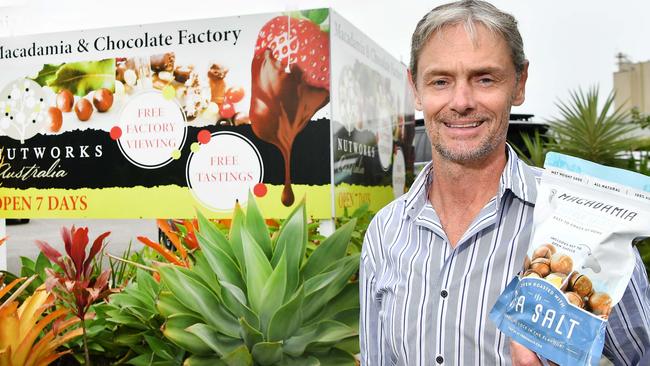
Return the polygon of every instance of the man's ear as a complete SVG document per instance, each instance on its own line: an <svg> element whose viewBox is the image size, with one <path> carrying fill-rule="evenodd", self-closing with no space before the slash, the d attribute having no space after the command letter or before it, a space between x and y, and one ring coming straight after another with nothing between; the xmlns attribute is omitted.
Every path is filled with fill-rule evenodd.
<svg viewBox="0 0 650 366"><path fill-rule="evenodd" d="M515 90L512 105L518 106L524 103L525 97L525 88L527 80L528 75L528 71L529 61L525 60L522 71L519 75L518 79L515 86Z"/></svg>
<svg viewBox="0 0 650 366"><path fill-rule="evenodd" d="M407 70L408 75L407 75L410 88L414 98L415 106L416 110L421 111L422 111L422 105L419 93L418 93L416 85L414 84L412 74L410 69Z"/></svg>

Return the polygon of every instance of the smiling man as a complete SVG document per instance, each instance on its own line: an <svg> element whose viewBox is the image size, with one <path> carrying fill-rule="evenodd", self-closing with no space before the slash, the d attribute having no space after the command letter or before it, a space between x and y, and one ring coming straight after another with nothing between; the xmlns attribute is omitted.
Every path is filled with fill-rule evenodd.
<svg viewBox="0 0 650 366"><path fill-rule="evenodd" d="M383 209L376 215L367 232L361 258L361 319L360 330L362 362L366 366L389 365L540 365L540 361L535 354L512 342L499 332L487 316L500 293L522 266L530 238L538 172L521 161L505 142L511 106L524 103L528 66L516 20L488 3L480 1L463 1L436 7L418 23L412 41L410 72L417 109L423 111L427 132L432 144L432 161L415 180L409 192ZM605 354L621 364L637 364L648 353L650 320L642 308L650 306L648 283L642 262L637 255L637 266L625 296L610 316ZM631 325L628 319L639 319Z"/></svg>

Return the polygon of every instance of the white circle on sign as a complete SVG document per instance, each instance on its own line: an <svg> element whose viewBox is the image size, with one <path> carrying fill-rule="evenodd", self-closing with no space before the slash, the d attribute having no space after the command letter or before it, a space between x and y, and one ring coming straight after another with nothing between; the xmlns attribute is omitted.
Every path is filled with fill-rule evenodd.
<svg viewBox="0 0 650 366"><path fill-rule="evenodd" d="M385 171L390 167L393 150L393 141L391 115L387 108L380 108L379 113L377 136L377 147L380 164Z"/></svg>
<svg viewBox="0 0 650 366"><path fill-rule="evenodd" d="M184 145L187 133L186 120L181 108L174 99L165 99L161 92L156 90L150 90L134 95L125 105L120 115L119 126L122 132L121 136L117 141L122 153L131 163L142 168L153 169L161 167L173 161L174 152L179 152Z"/></svg>
<svg viewBox="0 0 650 366"><path fill-rule="evenodd" d="M191 153L188 159L186 171L187 184L195 198L203 205L211 210L220 212L231 211L237 201L242 205L246 204L249 192L257 184L262 182L264 173L261 155L253 143L247 138L237 133L228 131L219 131L211 134L210 141L206 144L201 144L199 150Z"/></svg>
<svg viewBox="0 0 650 366"><path fill-rule="evenodd" d="M393 157L392 180L393 193L395 198L399 197L404 194L405 190L405 177L406 173L404 156L402 150L398 148L395 153Z"/></svg>

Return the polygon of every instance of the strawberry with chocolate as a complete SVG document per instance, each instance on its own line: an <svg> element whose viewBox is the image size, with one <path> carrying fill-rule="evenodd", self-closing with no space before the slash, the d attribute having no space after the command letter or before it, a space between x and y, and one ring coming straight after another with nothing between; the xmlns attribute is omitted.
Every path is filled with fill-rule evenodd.
<svg viewBox="0 0 650 366"><path fill-rule="evenodd" d="M278 16L266 23L259 32L251 68L252 78L250 117L253 131L260 139L273 144L282 152L285 165L285 183L281 199L284 206L291 206L295 200L291 186L290 165L292 144L296 136L306 125L315 113L329 102L329 34L321 30L318 25L307 19L300 19L287 16Z"/></svg>

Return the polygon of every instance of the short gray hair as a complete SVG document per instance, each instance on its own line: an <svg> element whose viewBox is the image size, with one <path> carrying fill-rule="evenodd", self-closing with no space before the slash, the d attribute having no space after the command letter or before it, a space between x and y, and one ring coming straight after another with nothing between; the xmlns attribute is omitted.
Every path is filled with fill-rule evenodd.
<svg viewBox="0 0 650 366"><path fill-rule="evenodd" d="M412 81L416 84L417 64L422 50L432 35L444 27L463 23L465 29L472 39L476 37L475 23L480 23L490 30L502 36L507 43L511 51L511 56L518 77L524 69L526 62L523 46L523 41L518 29L516 19L510 14L503 12L488 2L473 0L464 0L439 6L427 13L418 23L412 37L410 66Z"/></svg>

